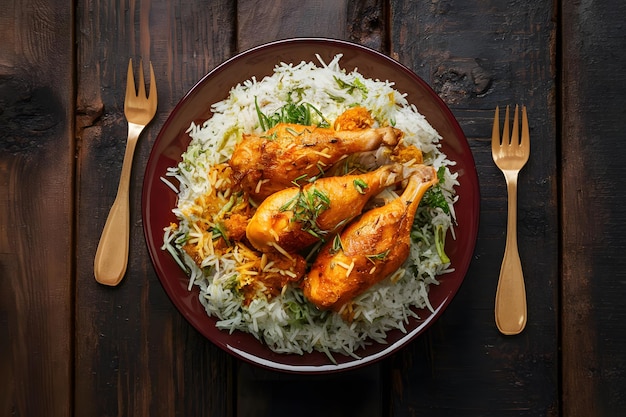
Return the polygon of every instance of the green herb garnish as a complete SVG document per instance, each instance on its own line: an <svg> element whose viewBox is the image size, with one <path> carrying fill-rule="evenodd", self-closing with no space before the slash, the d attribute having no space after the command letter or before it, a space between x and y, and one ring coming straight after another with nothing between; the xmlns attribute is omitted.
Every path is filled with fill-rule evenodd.
<svg viewBox="0 0 626 417"><path fill-rule="evenodd" d="M378 254L370 255L366 255L366 258L373 263L378 260L383 260L386 258L390 251L388 248L387 250Z"/></svg>
<svg viewBox="0 0 626 417"><path fill-rule="evenodd" d="M445 180L445 168L446 167L442 166L438 168L437 172L437 176L439 183L443 183Z"/></svg>
<svg viewBox="0 0 626 417"><path fill-rule="evenodd" d="M305 179L308 175L306 174L302 174L291 181L291 183L295 185L296 187L300 187L299 181L301 181Z"/></svg>
<svg viewBox="0 0 626 417"><path fill-rule="evenodd" d="M348 94L352 94L356 90L360 91L363 97L366 98L368 93L367 87L357 78L351 83L342 80L335 76L334 78L340 88L346 90Z"/></svg>
<svg viewBox="0 0 626 417"><path fill-rule="evenodd" d="M343 250L343 247L341 239L339 234L338 234L334 237L331 249L331 253L333 254Z"/></svg>
<svg viewBox="0 0 626 417"><path fill-rule="evenodd" d="M266 135L262 135L261 138L267 139L271 141L276 140L277 136L277 132L273 132L272 134Z"/></svg>
<svg viewBox="0 0 626 417"><path fill-rule="evenodd" d="M309 103L304 102L300 103L293 103L290 93L287 103L280 108L274 113L270 115L264 114L259 107L257 98L255 96L255 107L261 128L264 132L280 123L286 123L304 125L315 125L319 127L329 127L330 125L328 121L316 107ZM290 133L296 136L302 133L294 131ZM315 115L322 121L315 122Z"/></svg>
<svg viewBox="0 0 626 417"><path fill-rule="evenodd" d="M442 263L447 263L451 261L444 251L445 243L446 230L444 229L443 225L437 225L435 233L435 244L437 251Z"/></svg>
<svg viewBox="0 0 626 417"><path fill-rule="evenodd" d="M319 215L330 207L330 200L327 194L314 188L310 191L304 191L301 187L296 196L279 208L280 212L289 211L293 211L293 216L291 221L301 223L301 228L322 241L328 232L319 228L317 224L317 219Z"/></svg>
<svg viewBox="0 0 626 417"><path fill-rule="evenodd" d="M323 177L325 174L324 168L321 162L319 160L316 165L319 171L319 174L316 175L310 178L309 178L308 182L311 183L315 182L317 179Z"/></svg>
<svg viewBox="0 0 626 417"><path fill-rule="evenodd" d="M303 134L304 132L304 130L300 132L297 131L289 127L288 126L285 130L290 134L295 137L297 137Z"/></svg>
<svg viewBox="0 0 626 417"><path fill-rule="evenodd" d="M285 310L289 316L289 320L290 324L304 324L308 322L309 315L307 310L305 306L293 301L289 301L285 303Z"/></svg>
<svg viewBox="0 0 626 417"><path fill-rule="evenodd" d="M368 184L363 180L358 178L353 181L353 184L357 191L361 194L365 194L365 189L368 188Z"/></svg>
<svg viewBox="0 0 626 417"><path fill-rule="evenodd" d="M439 183L427 190L422 199L421 203L433 208L441 208L445 214L450 214L450 209L448 203L446 200L441 188L439 184L444 183L445 171L445 167L441 166L437 171L437 175Z"/></svg>
<svg viewBox="0 0 626 417"><path fill-rule="evenodd" d="M225 226L220 222L216 222L212 229L212 236L213 240L218 240L221 236L229 247L230 245L230 241L229 241L227 232Z"/></svg>

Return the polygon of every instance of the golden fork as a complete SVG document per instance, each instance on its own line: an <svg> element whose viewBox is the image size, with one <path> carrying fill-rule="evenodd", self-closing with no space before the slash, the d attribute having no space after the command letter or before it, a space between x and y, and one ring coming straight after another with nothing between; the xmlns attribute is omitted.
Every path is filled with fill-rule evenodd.
<svg viewBox="0 0 626 417"><path fill-rule="evenodd" d="M500 140L499 127L499 108L496 106L492 136L492 156L496 165L500 168L506 179L508 198L508 212L506 244L497 289L495 303L495 323L502 334L511 335L520 333L526 325L527 313L525 285L518 251L517 238L517 181L519 172L528 160L530 152L530 139L527 115L525 106L522 107L521 141L519 138L518 107L516 104L511 138L509 135L509 105L506 108L502 141Z"/></svg>
<svg viewBox="0 0 626 417"><path fill-rule="evenodd" d="M150 62L150 88L148 97L146 93L142 61L139 65L139 87L138 92L135 86L132 62L131 58L128 65L124 110L128 125L128 138L116 197L107 218L95 256L94 267L95 280L103 284L113 286L117 285L122 279L126 271L128 261L129 241L129 188L132 163L134 152L138 138L144 128L153 118L156 112L157 104L157 96L156 85L153 67Z"/></svg>

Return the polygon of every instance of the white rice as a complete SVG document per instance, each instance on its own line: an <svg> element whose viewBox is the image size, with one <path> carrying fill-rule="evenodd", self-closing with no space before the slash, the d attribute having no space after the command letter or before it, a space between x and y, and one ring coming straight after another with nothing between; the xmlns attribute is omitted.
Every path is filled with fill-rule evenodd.
<svg viewBox="0 0 626 417"><path fill-rule="evenodd" d="M226 99L212 105L213 117L200 125L192 124L188 130L191 141L179 164L169 169L168 175L179 181L177 207L173 210L180 223L165 229L164 246L189 271L191 288L196 284L200 290L200 299L208 314L218 319L217 326L227 332L248 331L276 352L301 354L315 350L327 353L332 360L332 352L358 356L358 350L370 343L384 343L388 330L397 329L403 331L410 318L417 317L416 309L432 309L428 299L428 289L431 284L438 284L437 276L450 270L450 264L442 262L436 249L434 235L436 227L453 230L456 175L447 168L453 164L439 149L440 136L404 95L394 89L392 82L366 79L357 71L347 72L339 66L340 54L327 64L318 57L320 65L309 62L294 64L281 63L275 67L274 74L259 81L254 78L234 87ZM272 114L287 102L289 93L296 90L301 91L301 101L312 104L331 122L346 109L358 105L368 108L377 121L388 121L404 132L404 140L419 147L424 154L424 163L445 169L445 179L440 185L450 208L450 214L445 214L442 210L420 207L417 215L432 219L416 233L422 238L413 243L409 259L397 273L357 297L351 305L353 319L346 322L339 313L321 311L306 301L297 285L288 286L282 295L269 300L259 297L246 306L242 305L242 296L232 288L240 276L235 270L238 262L234 254L218 257L207 253L200 268L181 248L190 239L203 239L193 227L198 218L197 199L209 191L211 186L206 177L210 167L228 161L235 145L244 133L261 133L255 99L265 114ZM366 88L349 91L338 84L335 77L350 85L357 83ZM294 319L294 312L300 313L300 321ZM164 179L171 187L173 182Z"/></svg>

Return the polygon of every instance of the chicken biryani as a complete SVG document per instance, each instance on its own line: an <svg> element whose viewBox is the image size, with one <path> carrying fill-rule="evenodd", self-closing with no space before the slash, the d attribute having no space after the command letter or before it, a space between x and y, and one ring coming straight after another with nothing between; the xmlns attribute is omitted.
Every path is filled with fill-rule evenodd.
<svg viewBox="0 0 626 417"><path fill-rule="evenodd" d="M173 212L178 220L165 228L163 250L168 250L189 276L189 290L198 286L200 300L208 315L215 317L217 327L227 332L242 331L250 333L277 353L303 354L315 350L324 352L332 359L334 352L358 357L358 350L371 343L384 343L389 330L403 330L410 318L419 319L419 309L432 310L428 298L428 286L438 284L438 276L453 270L444 249L446 236L453 235L456 174L449 169L454 165L439 148L441 137L392 82L367 79L356 70L348 72L340 66L341 54L329 62L279 63L271 76L259 80L252 78L232 88L226 100L211 105L212 116L201 125L192 124L187 131L191 140L178 165L170 168L164 180L179 196Z"/></svg>

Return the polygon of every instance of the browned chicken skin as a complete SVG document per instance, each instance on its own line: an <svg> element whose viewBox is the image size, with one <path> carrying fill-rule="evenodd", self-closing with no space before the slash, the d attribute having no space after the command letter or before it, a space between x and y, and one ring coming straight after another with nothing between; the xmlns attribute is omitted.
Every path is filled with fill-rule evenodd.
<svg viewBox="0 0 626 417"><path fill-rule="evenodd" d="M400 163L382 166L374 171L361 174L322 178L300 188L296 187L287 188L268 197L259 207L247 226L246 233L249 242L258 250L268 252L282 249L287 252L296 252L320 240L320 238L332 236L338 229L360 214L368 200L387 187L403 180L403 167Z"/></svg>
<svg viewBox="0 0 626 417"><path fill-rule="evenodd" d="M293 185L292 181L303 176L314 177L347 155L359 152L373 150L383 145L394 146L399 142L402 134L399 130L389 127L374 128L351 131L337 131L333 129L282 123L270 129L263 135L244 135L243 139L235 148L229 163L233 171L233 177L250 196L255 201L260 202L272 194Z"/></svg>
<svg viewBox="0 0 626 417"><path fill-rule="evenodd" d="M333 125L335 130L357 130L371 128L374 124L374 120L369 111L365 108L360 106L347 109L339 116L338 116Z"/></svg>
<svg viewBox="0 0 626 417"><path fill-rule="evenodd" d="M399 268L408 257L410 250L410 233L415 213L425 191L438 181L435 168L422 165L410 178L407 186L402 195L381 207L370 210L340 233L341 248L337 249L337 242L330 241L322 248L303 283L304 296L320 308L338 310L346 303L373 285L384 279Z"/></svg>
<svg viewBox="0 0 626 417"><path fill-rule="evenodd" d="M242 275L246 277L240 281L241 289L244 295L244 301L247 305L255 298L262 294L266 297L272 298L280 294L284 287L290 282L297 282L302 278L305 272L306 262L304 258L296 254L286 257L281 254L276 253L274 254L268 253L250 262L244 269L251 269L257 273L254 275Z"/></svg>

